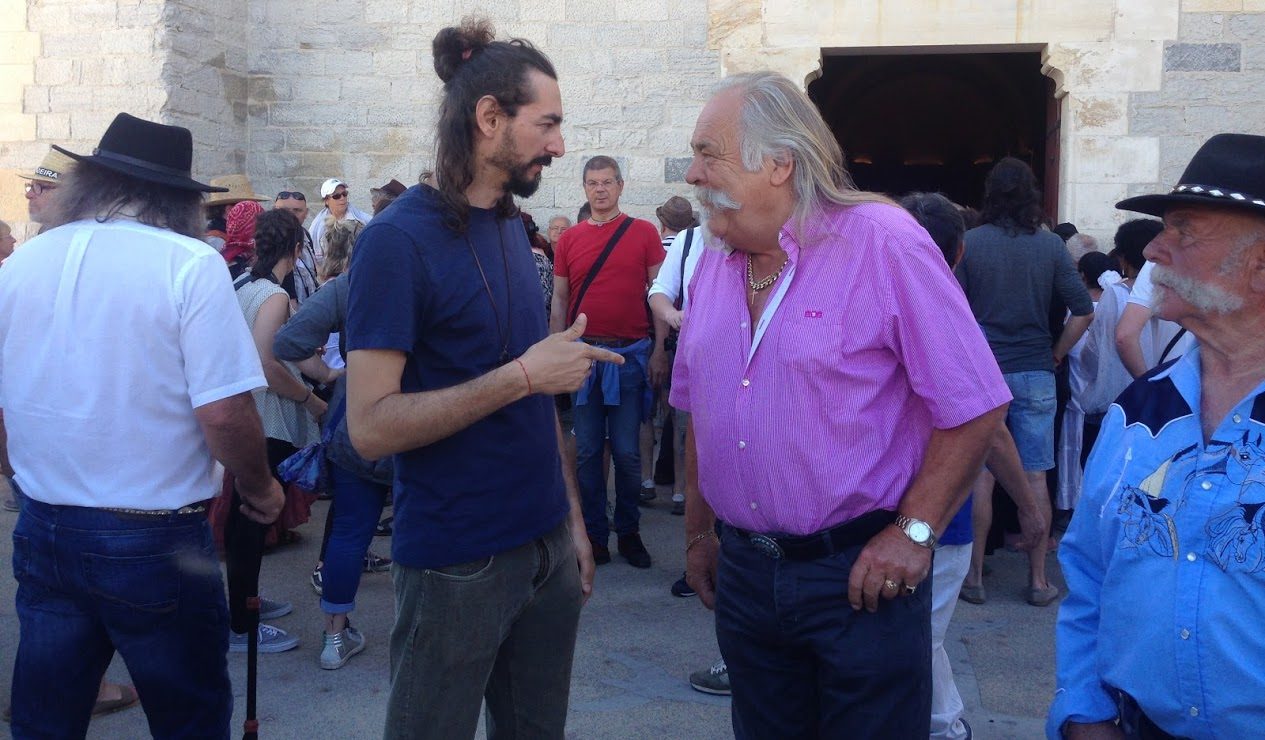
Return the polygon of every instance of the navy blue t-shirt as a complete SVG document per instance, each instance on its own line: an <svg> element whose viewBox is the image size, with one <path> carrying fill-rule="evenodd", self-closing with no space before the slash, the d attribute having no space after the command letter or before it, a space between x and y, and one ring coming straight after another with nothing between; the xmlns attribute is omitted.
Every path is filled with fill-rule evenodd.
<svg viewBox="0 0 1265 740"><path fill-rule="evenodd" d="M470 381L504 364L503 345L508 340L508 357L515 358L546 336L548 329L539 277L521 219L498 219L493 211L471 208L468 239L446 227L438 193L427 186L413 186L370 223L359 238L352 256L346 333L348 351L371 349L399 350L407 355L400 386L404 393L442 389ZM396 455L392 557L405 567L434 568L479 559L511 549L546 534L561 523L568 510L557 445L553 398L536 394L505 407L448 438ZM481 262L486 285L471 249Z"/></svg>
<svg viewBox="0 0 1265 740"><path fill-rule="evenodd" d="M939 539L939 543L945 545L956 545L969 544L973 542L972 512L972 497L968 497L957 513L952 519Z"/></svg>

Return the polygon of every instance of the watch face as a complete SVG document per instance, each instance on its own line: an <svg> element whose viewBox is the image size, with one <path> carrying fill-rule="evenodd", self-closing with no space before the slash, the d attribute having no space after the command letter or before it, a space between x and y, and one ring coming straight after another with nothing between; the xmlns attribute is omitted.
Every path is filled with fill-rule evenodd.
<svg viewBox="0 0 1265 740"><path fill-rule="evenodd" d="M917 542L921 543L929 541L932 533L930 526L922 521L915 521L910 524L907 531L910 538Z"/></svg>

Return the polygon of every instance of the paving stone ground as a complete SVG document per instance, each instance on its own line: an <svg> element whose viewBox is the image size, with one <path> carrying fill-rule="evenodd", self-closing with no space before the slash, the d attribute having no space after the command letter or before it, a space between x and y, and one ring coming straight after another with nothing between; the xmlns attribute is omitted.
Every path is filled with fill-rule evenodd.
<svg viewBox="0 0 1265 740"><path fill-rule="evenodd" d="M689 672L711 664L717 656L711 615L693 598L671 597L668 586L682 573L682 518L670 515L667 491L661 488L657 502L642 512L643 535L656 563L650 570L636 570L620 560L599 568L595 593L583 613L575 662L567 737L572 738L732 738L728 699L696 693L686 683ZM265 557L262 575L265 595L294 602L295 612L273 623L301 636L301 647L287 653L260 656L260 738L380 738L389 684L387 638L394 612L390 574L364 575L353 621L368 638L368 649L337 672L318 668L321 627L320 607L307 579L317 554L327 503L317 502L311 522L300 528L304 540ZM1035 608L1023 603L1021 593L1027 571L1020 555L1000 551L990 558L989 603L979 606L960 602L947 644L977 739L1040 738L1043 717L1053 691L1053 630L1056 608ZM7 697L19 630L13 608L14 584L9 566L11 537L0 536L0 696ZM90 738L139 738L149 736L142 711L134 709L92 721ZM229 655L235 695L234 736L238 736L244 716L245 655ZM127 681L126 667L117 658L107 674L112 680ZM0 525L10 532L17 514L2 512ZM374 548L385 555L390 550L387 538L375 538Z"/></svg>

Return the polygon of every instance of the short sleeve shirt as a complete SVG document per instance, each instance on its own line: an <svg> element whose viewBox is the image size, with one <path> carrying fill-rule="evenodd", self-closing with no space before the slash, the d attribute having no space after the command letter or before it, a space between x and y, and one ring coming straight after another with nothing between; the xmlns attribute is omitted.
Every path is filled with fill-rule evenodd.
<svg viewBox="0 0 1265 740"><path fill-rule="evenodd" d="M814 213L802 229L788 222L778 237L789 261L760 324L764 328L754 349L743 254L706 249L690 286L694 299L684 321L674 365L670 403L692 413L701 492L721 520L738 527L768 534L813 534L876 509L894 509L921 466L933 430L957 427L1009 401L1011 397L989 348L938 248L908 214L896 206L871 204Z"/></svg>
<svg viewBox="0 0 1265 740"><path fill-rule="evenodd" d="M208 244L164 230L122 220L103 223L82 220L53 229L24 244L0 267L0 407L4 408L10 455L18 483L31 498L51 504L146 509L173 509L212 497L219 490L212 457L193 409L266 385L258 354L236 299L225 262Z"/></svg>
<svg viewBox="0 0 1265 740"><path fill-rule="evenodd" d="M580 288L600 255L621 223L633 217L626 215L598 225L585 220L562 233L555 251L554 274L569 280L569 294L568 318L583 312L587 318L586 336L638 339L648 336L650 327L645 305L649 270L663 263L666 254L657 230L647 221L634 219L600 270L583 297L583 304L577 306Z"/></svg>
<svg viewBox="0 0 1265 740"><path fill-rule="evenodd" d="M543 295L536 266L521 220L498 218L493 211L471 208L468 233L460 234L448 227L438 192L426 186L413 186L363 231L352 257L346 328L348 350L391 350L405 353L406 363L400 380L402 393L434 391L472 381L519 356L547 334ZM394 560L407 567L434 568L488 557L536 539L560 524L568 510L557 447L555 411L551 397L536 394L512 403L449 437L395 456Z"/></svg>

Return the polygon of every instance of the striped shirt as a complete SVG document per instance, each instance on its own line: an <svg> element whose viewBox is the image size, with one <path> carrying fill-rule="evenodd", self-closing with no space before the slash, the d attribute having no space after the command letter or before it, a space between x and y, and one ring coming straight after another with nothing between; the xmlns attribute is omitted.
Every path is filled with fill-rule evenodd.
<svg viewBox="0 0 1265 740"><path fill-rule="evenodd" d="M895 509L921 465L932 430L957 427L1011 400L991 352L938 248L912 218L897 207L877 204L835 209L813 216L803 232L790 221L778 235L789 262L754 333L749 325L744 253L707 249L701 258L689 289L693 299L683 327L672 380L671 405L693 413L700 490L722 522L762 533L803 534L818 532L875 509Z"/></svg>

